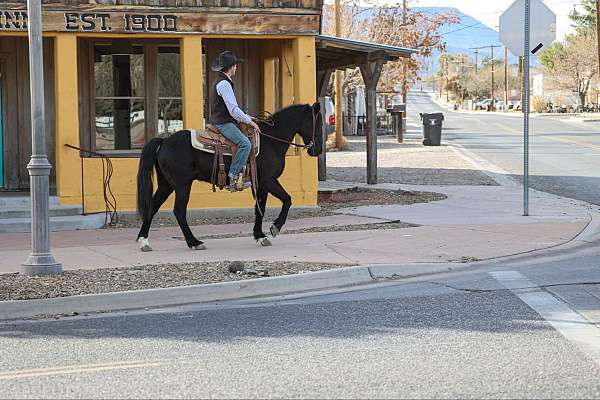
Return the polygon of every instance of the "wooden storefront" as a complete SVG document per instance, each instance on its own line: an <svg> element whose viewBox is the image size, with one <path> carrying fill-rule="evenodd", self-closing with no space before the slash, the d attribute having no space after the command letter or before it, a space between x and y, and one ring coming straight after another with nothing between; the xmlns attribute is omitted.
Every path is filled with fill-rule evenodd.
<svg viewBox="0 0 600 400"><path fill-rule="evenodd" d="M102 157L66 147L74 146L109 157L114 169L111 184L120 211L135 210L135 182L138 158L142 147L150 138L167 135L184 128L202 128L207 117L211 83L215 77L209 65L221 50L232 50L245 61L235 78L235 90L240 104L248 113L255 114L263 110L272 111L292 103L313 103L316 99L315 38L318 34L322 7L321 0L272 1L248 0L177 1L151 0L120 1L48 0L43 6L45 92L48 154L53 167L52 183L62 204L84 204L86 212L104 211ZM26 189L28 184L27 164L30 152L28 68L26 28L27 20L25 1L0 4L0 63L2 98L0 134L2 146L0 190ZM317 161L302 152L290 151L283 183L293 196L295 205L315 205L317 196ZM253 203L249 193L232 195L225 192L212 193L206 184L196 183L190 205L196 208L221 207L251 207Z"/></svg>

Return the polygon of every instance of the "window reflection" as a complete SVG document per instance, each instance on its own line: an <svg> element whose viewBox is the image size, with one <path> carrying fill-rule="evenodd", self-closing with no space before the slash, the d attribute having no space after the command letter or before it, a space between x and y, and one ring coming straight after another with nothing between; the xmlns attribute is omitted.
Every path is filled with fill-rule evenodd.
<svg viewBox="0 0 600 400"><path fill-rule="evenodd" d="M95 104L96 148L104 150L126 150L140 148L145 144L144 69L144 52L142 46L133 46L125 41L115 40L112 45L96 45L94 49L94 76L96 93Z"/></svg>
<svg viewBox="0 0 600 400"><path fill-rule="evenodd" d="M179 47L159 47L157 56L158 72L158 131L159 135L169 135L179 130L183 130L181 85L181 72Z"/></svg>

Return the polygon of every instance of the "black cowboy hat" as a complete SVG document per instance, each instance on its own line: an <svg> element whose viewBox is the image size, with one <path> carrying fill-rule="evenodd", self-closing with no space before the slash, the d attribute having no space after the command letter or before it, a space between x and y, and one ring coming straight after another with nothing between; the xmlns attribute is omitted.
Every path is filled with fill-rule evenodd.
<svg viewBox="0 0 600 400"><path fill-rule="evenodd" d="M229 51L224 51L219 54L217 58L212 63L211 69L216 72L225 70L231 67L231 66L243 63L245 61L242 59L238 59L233 52Z"/></svg>

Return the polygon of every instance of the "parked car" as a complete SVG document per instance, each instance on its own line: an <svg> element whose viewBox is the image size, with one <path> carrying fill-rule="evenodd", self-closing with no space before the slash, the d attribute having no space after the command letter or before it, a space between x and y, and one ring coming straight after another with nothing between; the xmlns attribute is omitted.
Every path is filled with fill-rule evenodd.
<svg viewBox="0 0 600 400"><path fill-rule="evenodd" d="M492 99L483 99L483 100L477 103L476 109L479 110L486 110L491 109L491 105ZM496 105L498 103L497 99L496 101Z"/></svg>
<svg viewBox="0 0 600 400"><path fill-rule="evenodd" d="M329 135L335 131L335 107L331 97L327 96L325 98L325 119L323 122L326 128L326 134Z"/></svg>

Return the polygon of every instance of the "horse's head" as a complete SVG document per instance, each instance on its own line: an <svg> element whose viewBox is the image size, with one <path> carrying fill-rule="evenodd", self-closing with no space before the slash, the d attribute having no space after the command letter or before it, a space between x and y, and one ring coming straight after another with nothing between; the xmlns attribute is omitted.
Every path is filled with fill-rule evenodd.
<svg viewBox="0 0 600 400"><path fill-rule="evenodd" d="M307 151L310 156L316 156L320 155L323 149L322 126L322 117L320 111L320 107L319 103L314 103L312 106L306 105L305 111L299 132L305 144L310 146Z"/></svg>

